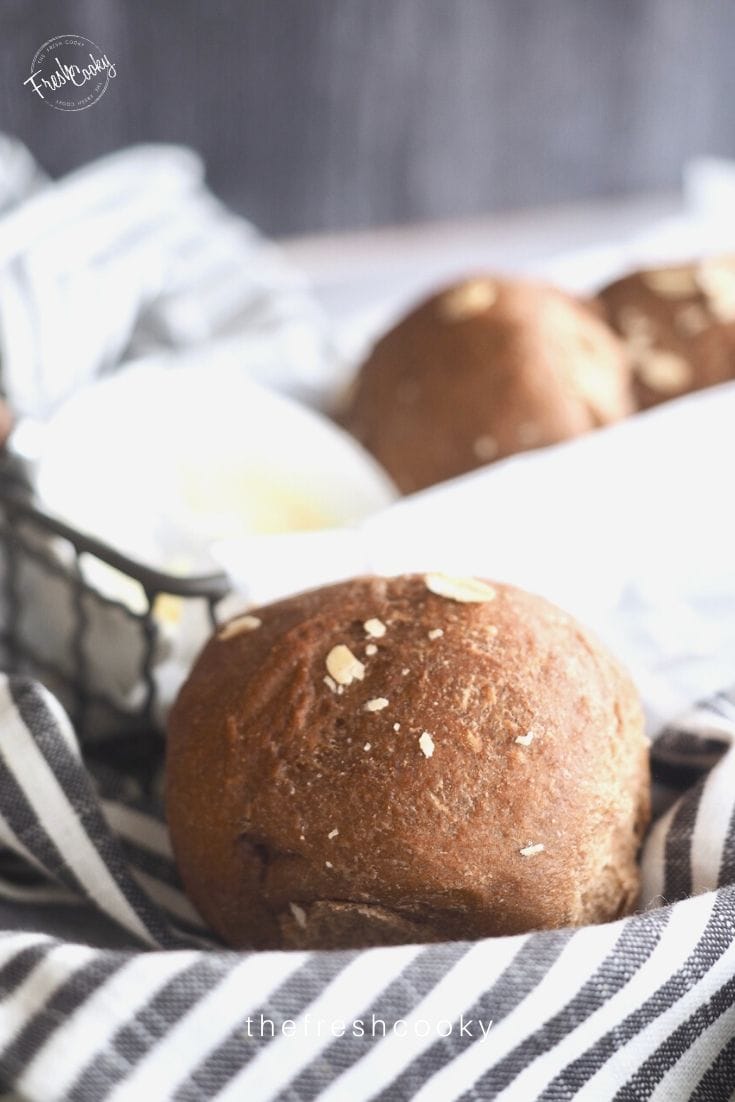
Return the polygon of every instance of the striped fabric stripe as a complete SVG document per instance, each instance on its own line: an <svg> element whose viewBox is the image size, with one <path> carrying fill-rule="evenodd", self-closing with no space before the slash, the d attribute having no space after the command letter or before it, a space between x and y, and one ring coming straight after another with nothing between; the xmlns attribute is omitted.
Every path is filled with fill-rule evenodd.
<svg viewBox="0 0 735 1102"><path fill-rule="evenodd" d="M161 1020L161 1033L156 1036L156 1044L130 1069L126 1066L125 1074L109 1094L110 1099L157 1098L164 1097L178 1086L218 1043L223 1033L231 1029L270 995L271 991L296 970L302 962L303 954L251 954L248 958L233 963L229 960L222 974L204 984L191 1004L172 1003Z"/></svg>
<svg viewBox="0 0 735 1102"><path fill-rule="evenodd" d="M0 911L6 928L0 934L0 1084L7 1094L35 1102L157 1099L310 1102L314 1099L443 1102L450 1100L659 1100L708 1102L732 1097L735 1081L735 693L720 693L657 738L652 757L671 789L672 777L691 778L650 832L643 855L642 913L611 925L457 944L332 953L232 953L216 945L182 892L159 807L147 801L120 765L88 766L63 711L44 689L23 678L1 678L0 683ZM41 930L70 905L84 902L137 940L139 950L106 948L102 920L98 948L21 929L31 907Z"/></svg>
<svg viewBox="0 0 735 1102"><path fill-rule="evenodd" d="M331 953L324 956L314 955L272 993L267 1002L252 1012L252 1017L258 1023L262 1014L264 1021L274 1024L265 1026L263 1036L249 1036L249 1031L239 1022L229 1034L204 1060L200 1062L177 1092L176 1097L182 1099L193 1097L198 1091L215 1093L224 1088L239 1069L245 1066L274 1039L276 1027L284 1021L298 1019L328 982L344 968L348 958L345 953Z"/></svg>
<svg viewBox="0 0 735 1102"><path fill-rule="evenodd" d="M14 1085L27 1099L62 1099L90 1062L97 1062L105 1051L112 1051L114 1034L123 1025L134 1020L141 1009L155 995L156 991L178 973L195 963L197 956L192 950L166 953L140 954L112 954L120 963L120 967L88 997L86 1002L65 1020L58 1021L56 1031L50 1035L24 1069L19 1069ZM0 1061L0 1075L5 1070Z"/></svg>
<svg viewBox="0 0 735 1102"><path fill-rule="evenodd" d="M468 945L457 943L432 947L415 957L361 1014L365 1022L384 1021L388 1006L393 1020L405 1020L430 992L439 986L468 952ZM304 1102L317 1098L325 1087L325 1069L329 1069L329 1080L343 1075L365 1055L366 1049L364 1037L346 1037L333 1040L323 1053L318 1064L309 1064L289 1086L289 1097Z"/></svg>
<svg viewBox="0 0 735 1102"><path fill-rule="evenodd" d="M695 1089L690 1095L690 1102L707 1102L714 1099L731 1099L735 1091L735 1024L731 1031L731 1039L721 1048L716 1057L709 1065L702 1075Z"/></svg>
<svg viewBox="0 0 735 1102"><path fill-rule="evenodd" d="M495 1062L483 1084L499 1092L520 1078L524 1071L555 1047L582 1022L588 1021L601 1006L616 995L642 967L657 945L667 917L666 912L659 911L647 916L647 924L639 923L634 930L623 923L622 931L594 973L585 980L571 999L554 1015L546 1020L540 1029L518 1042L504 1058ZM536 1083L537 1088L543 1087L543 1083Z"/></svg>
<svg viewBox="0 0 735 1102"><path fill-rule="evenodd" d="M505 968L494 978L492 973L478 967L475 958L479 954L486 956L491 967L503 961L495 946L479 946L464 963L477 975L473 990L469 974L449 976L455 986L455 1014L464 1012L464 1017L475 1022L492 1023L492 1042L486 1041L475 1050L477 1055L489 1056L495 1049L498 1022L507 1016L512 1016L515 1010L536 993L538 986L549 973L573 939L567 931L545 935L522 947L512 938L508 948L512 954ZM465 1045L463 1038L450 1038L435 1041L414 1058L413 1062L403 1066L401 1073L393 1082L387 1080L381 1098L407 1098L445 1063L456 1060ZM442 1013L448 995L440 989L435 989L413 1013L414 1018L429 1017L434 1003L434 1016ZM401 1055L399 1048L394 1042L393 1048L397 1058Z"/></svg>
<svg viewBox="0 0 735 1102"><path fill-rule="evenodd" d="M42 710L45 690L17 678L7 689L0 701L0 726L2 730L0 782L12 795L13 803L3 809L13 833L20 835L27 846L69 886L78 888L93 902L145 942L152 944L165 944L173 941L155 911L145 916L145 904L141 893L128 872L117 841L108 830L79 758L71 752L65 738L58 734L54 740L50 712ZM36 728L27 727L23 712L31 718L43 717ZM21 831L16 831L14 819L20 823Z"/></svg>

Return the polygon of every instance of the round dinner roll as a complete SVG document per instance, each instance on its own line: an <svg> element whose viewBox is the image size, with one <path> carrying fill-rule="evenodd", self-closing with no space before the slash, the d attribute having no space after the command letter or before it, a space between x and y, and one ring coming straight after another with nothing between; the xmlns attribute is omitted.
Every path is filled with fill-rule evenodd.
<svg viewBox="0 0 735 1102"><path fill-rule="evenodd" d="M358 373L340 416L344 424L376 457L404 493L415 491L523 450L563 441L626 416L632 409L629 366L624 345L589 306L554 287L482 275L471 278L440 291L413 310L378 342Z"/></svg>
<svg viewBox="0 0 735 1102"><path fill-rule="evenodd" d="M437 576L364 577L294 596L232 620L211 639L195 665L170 715L167 763L167 815L175 854L187 893L212 929L233 947L330 948L474 938L610 920L630 911L638 891L636 856L649 815L649 776L641 710L635 689L622 669L572 618L542 599L512 586Z"/></svg>
<svg viewBox="0 0 735 1102"><path fill-rule="evenodd" d="M599 298L610 324L622 335L629 348L633 364L635 396L639 407L644 409L693 391L735 379L735 256L709 258L701 262L635 272L611 284L600 292Z"/></svg>

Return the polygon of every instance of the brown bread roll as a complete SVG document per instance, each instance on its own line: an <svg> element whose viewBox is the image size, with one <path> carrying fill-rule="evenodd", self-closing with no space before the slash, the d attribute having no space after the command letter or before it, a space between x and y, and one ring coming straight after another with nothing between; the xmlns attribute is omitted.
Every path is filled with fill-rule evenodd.
<svg viewBox="0 0 735 1102"><path fill-rule="evenodd" d="M340 417L345 426L373 453L404 493L414 491L523 450L563 441L624 417L632 410L629 364L624 346L590 307L552 286L478 275L443 290L418 306L378 342L355 379Z"/></svg>
<svg viewBox="0 0 735 1102"><path fill-rule="evenodd" d="M230 622L208 642L170 715L167 772L167 811L173 846L188 894L212 928L231 946L324 948L470 938L610 920L630 911L638 890L636 855L650 810L647 751L638 696L626 674L573 619L541 598L509 586L432 575L360 578L292 597Z"/></svg>
<svg viewBox="0 0 735 1102"><path fill-rule="evenodd" d="M610 323L627 342L633 363L635 397L639 408L644 409L702 388L735 379L735 257L712 257L697 263L635 272L611 284L600 292L599 299Z"/></svg>

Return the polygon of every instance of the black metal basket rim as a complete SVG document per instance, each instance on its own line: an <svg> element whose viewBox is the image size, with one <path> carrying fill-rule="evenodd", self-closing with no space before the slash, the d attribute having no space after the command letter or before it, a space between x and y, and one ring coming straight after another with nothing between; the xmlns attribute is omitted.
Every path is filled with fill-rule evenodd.
<svg viewBox="0 0 735 1102"><path fill-rule="evenodd" d="M231 585L225 572L217 572L201 575L179 576L152 568L118 551L103 541L76 529L47 511L21 491L15 483L4 484L0 478L0 500L8 512L34 522L53 534L67 540L80 553L87 553L129 576L141 585L147 596L163 593L183 597L203 597L214 603L230 593Z"/></svg>

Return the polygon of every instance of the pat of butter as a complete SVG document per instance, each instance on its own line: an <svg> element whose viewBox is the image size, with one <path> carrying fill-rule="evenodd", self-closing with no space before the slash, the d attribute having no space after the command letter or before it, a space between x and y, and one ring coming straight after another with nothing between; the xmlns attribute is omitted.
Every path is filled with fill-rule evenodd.
<svg viewBox="0 0 735 1102"><path fill-rule="evenodd" d="M205 528L209 539L222 539L244 534L275 534L296 531L313 531L337 525L339 518L319 501L317 494L289 483L264 469L235 470L223 469L199 471L192 467L180 471L182 500L186 510L191 514L191 521L198 529Z"/></svg>

